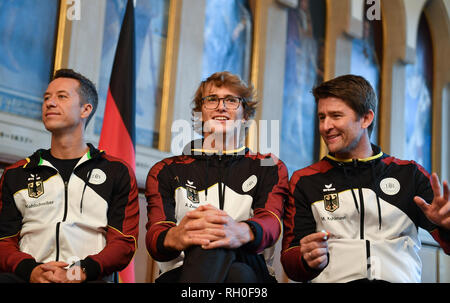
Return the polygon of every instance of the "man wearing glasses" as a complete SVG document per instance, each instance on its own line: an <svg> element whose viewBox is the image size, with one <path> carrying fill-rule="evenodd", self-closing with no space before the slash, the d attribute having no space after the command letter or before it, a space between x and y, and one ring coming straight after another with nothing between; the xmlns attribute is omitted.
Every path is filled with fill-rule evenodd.
<svg viewBox="0 0 450 303"><path fill-rule="evenodd" d="M239 77L228 72L217 72L201 83L195 94L192 113L195 129L203 135L202 139L193 141L184 148L183 155L165 159L154 165L148 175L146 185L146 195L148 203L148 219L146 241L147 248L154 259L158 261L162 274L156 282L213 282L217 283L230 282L272 282L276 281L269 272L262 252L266 250L267 260L273 258L273 247L280 235L283 206L288 194L288 178L286 166L271 154L253 154L244 145L246 122L254 115L256 103L253 99L253 88L244 83Z"/></svg>

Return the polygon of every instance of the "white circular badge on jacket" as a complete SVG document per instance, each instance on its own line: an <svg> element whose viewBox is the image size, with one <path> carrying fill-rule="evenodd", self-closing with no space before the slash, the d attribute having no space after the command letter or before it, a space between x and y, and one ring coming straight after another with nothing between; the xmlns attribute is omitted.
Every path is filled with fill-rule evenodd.
<svg viewBox="0 0 450 303"><path fill-rule="evenodd" d="M106 180L106 174L101 170L96 168L92 170L91 175L89 179L89 183L97 185L104 183Z"/></svg>
<svg viewBox="0 0 450 303"><path fill-rule="evenodd" d="M381 179L380 186L381 189L385 194L390 195L396 195L400 190L400 184L398 180L394 178L390 177L382 180Z"/></svg>
<svg viewBox="0 0 450 303"><path fill-rule="evenodd" d="M257 183L257 179L256 175L251 175L242 185L242 190L245 192L247 192L251 190Z"/></svg>

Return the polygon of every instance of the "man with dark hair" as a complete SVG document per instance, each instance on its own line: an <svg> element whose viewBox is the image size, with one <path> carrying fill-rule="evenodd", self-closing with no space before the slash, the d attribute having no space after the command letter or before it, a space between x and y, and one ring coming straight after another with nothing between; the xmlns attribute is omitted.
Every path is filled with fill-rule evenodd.
<svg viewBox="0 0 450 303"><path fill-rule="evenodd" d="M98 104L98 96L97 91L94 84L88 79L82 75L76 72L71 69L58 69L53 76L53 80L60 78L67 78L77 80L79 84L77 91L80 97L80 104L84 105L85 104L92 104L92 110L90 116L86 119L85 128L91 119L95 114Z"/></svg>
<svg viewBox="0 0 450 303"><path fill-rule="evenodd" d="M442 247L446 253L450 254L450 213L449 188L447 182L443 181L443 193L436 173L429 175L423 167L413 161L404 161L383 153L379 147L370 143L369 134L375 115L376 99L372 87L364 78L352 75L345 75L323 83L312 90L316 99L320 133L329 151L328 155L315 164L294 172L290 181L290 197L285 209L283 242L281 260L284 269L289 278L298 281L330 282L371 281L406 282L421 282L421 262L418 254L421 244L418 234L418 226L427 230Z"/></svg>
<svg viewBox="0 0 450 303"><path fill-rule="evenodd" d="M28 158L17 162L4 170L0 183L0 273L0 282L35 282L39 283L60 282L79 282L97 280L111 280L112 274L126 267L134 255L138 233L139 207L137 197L138 192L133 170L123 161L108 155L83 140L85 127L97 105L97 94L94 84L83 76L71 70L58 70L45 92L42 107L42 119L45 127L51 134L51 146L49 150L40 149Z"/></svg>
<svg viewBox="0 0 450 303"><path fill-rule="evenodd" d="M153 258L158 262L163 273L156 282L274 282L274 278L269 272L262 252L266 249L268 260L273 258L273 246L280 236L283 205L288 193L288 178L286 166L272 155L253 154L244 145L244 137L239 135L246 132L237 132L254 113L256 103L253 99L253 89L242 81L239 77L227 72L219 72L212 75L200 84L193 102L193 116L197 110L202 113L197 122L204 139L194 141L187 145L182 155L165 159L152 166L147 178L146 193L148 204L148 219L146 240L147 248Z"/></svg>
<svg viewBox="0 0 450 303"><path fill-rule="evenodd" d="M332 81L325 82L313 89L313 93L315 100L324 99L330 97L339 98L356 113L357 117L360 118L371 111L376 115L377 99L376 95L369 82L361 76L353 75L345 75L336 78ZM367 127L369 138L370 138L372 132L375 124L375 119L373 119L371 124Z"/></svg>

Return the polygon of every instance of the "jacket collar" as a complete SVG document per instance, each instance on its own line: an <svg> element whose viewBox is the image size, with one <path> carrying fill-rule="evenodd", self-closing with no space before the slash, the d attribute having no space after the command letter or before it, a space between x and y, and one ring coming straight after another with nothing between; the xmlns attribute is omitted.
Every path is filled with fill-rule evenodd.
<svg viewBox="0 0 450 303"><path fill-rule="evenodd" d="M27 163L22 167L26 168L31 169L44 165L48 165L46 160L42 158L42 154L44 151L44 149L39 149L29 157L27 158L26 159ZM82 157L77 165L81 163L100 156L100 155L105 152L103 150L99 150L92 145L91 143L87 143L89 149L86 154L82 156Z"/></svg>
<svg viewBox="0 0 450 303"><path fill-rule="evenodd" d="M330 153L325 156L325 157L333 162L345 164L348 163L361 162L365 163L380 159L383 157L384 153L382 152L380 147L374 144L371 144L372 149L373 151L373 155L369 157L365 158L351 159L343 159L335 157L334 155Z"/></svg>
<svg viewBox="0 0 450 303"><path fill-rule="evenodd" d="M187 144L183 150L183 155L189 155L194 157L198 157L219 156L244 156L248 152L248 148L245 146L240 147L236 149L230 150L226 150L222 151L210 149L205 149L202 147L203 143L203 139L192 140L189 144Z"/></svg>

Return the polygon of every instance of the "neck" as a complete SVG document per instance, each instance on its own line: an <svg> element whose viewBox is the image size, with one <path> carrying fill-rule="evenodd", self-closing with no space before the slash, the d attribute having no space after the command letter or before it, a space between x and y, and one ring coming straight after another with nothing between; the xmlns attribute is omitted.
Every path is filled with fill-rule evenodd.
<svg viewBox="0 0 450 303"><path fill-rule="evenodd" d="M363 136L356 146L349 148L349 150L335 153L335 157L341 159L364 159L372 156L373 152L371 144L369 139L368 136Z"/></svg>
<svg viewBox="0 0 450 303"><path fill-rule="evenodd" d="M82 157L88 150L88 146L84 143L82 135L76 135L72 134L68 135L62 135L52 134L51 145L51 149L50 151L52 156L58 159L73 159Z"/></svg>

